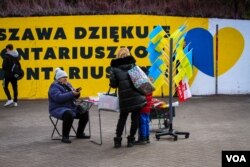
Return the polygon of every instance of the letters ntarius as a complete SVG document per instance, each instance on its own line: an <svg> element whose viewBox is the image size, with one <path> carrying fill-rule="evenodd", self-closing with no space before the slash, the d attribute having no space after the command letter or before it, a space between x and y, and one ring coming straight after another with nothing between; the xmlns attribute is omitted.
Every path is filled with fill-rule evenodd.
<svg viewBox="0 0 250 167"><path fill-rule="evenodd" d="M110 59L115 58L116 53L120 47L116 46L106 46L108 47L100 46L95 47L89 46L90 47L81 46L79 47L53 47L41 48L17 48L17 50L22 60L54 60L61 59L59 60L68 59L92 59L90 58L98 59L102 59L106 58ZM143 58L147 56L146 46L126 46L130 51L131 54L135 57L139 58ZM4 50L1 51L4 52Z"/></svg>

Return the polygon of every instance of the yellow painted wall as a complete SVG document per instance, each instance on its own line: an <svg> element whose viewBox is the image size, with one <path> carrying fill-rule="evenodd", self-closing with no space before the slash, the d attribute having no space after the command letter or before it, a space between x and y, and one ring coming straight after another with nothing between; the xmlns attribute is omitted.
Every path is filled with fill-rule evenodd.
<svg viewBox="0 0 250 167"><path fill-rule="evenodd" d="M28 99L47 98L48 89L53 80L55 67L63 67L69 76L69 81L76 87L82 86L83 90L82 96L84 97L97 95L98 92L104 92L108 90L107 68L115 54L121 46L128 46L131 50L131 54L136 58L138 66L145 66L149 65L146 49L149 40L147 36L154 26L159 25L165 26L166 30L171 34L182 24L187 24L187 30L196 27L201 27L207 29L208 25L208 19L177 17L157 16L141 15L96 15L92 16L66 16L44 17L10 18L0 18L0 46L1 52L9 42L18 50L21 56L21 63L25 73L25 77L19 81L19 99ZM2 89L0 89L0 100L7 99ZM168 93L167 88L163 88L165 96ZM155 95L161 95L161 90L155 93ZM0 59L0 64L2 64L2 59Z"/></svg>

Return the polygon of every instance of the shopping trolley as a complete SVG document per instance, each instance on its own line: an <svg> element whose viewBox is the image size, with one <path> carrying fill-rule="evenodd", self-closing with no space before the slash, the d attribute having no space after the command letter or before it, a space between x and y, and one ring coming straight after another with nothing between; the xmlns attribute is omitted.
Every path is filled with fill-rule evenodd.
<svg viewBox="0 0 250 167"><path fill-rule="evenodd" d="M169 128L169 107L167 103L158 99L154 98L153 97L152 104L152 105L150 113L150 116L151 124L153 119L157 119L158 121L158 128L160 129L164 128L165 129ZM175 106L177 106L177 102L174 106L173 104L173 118L175 115Z"/></svg>

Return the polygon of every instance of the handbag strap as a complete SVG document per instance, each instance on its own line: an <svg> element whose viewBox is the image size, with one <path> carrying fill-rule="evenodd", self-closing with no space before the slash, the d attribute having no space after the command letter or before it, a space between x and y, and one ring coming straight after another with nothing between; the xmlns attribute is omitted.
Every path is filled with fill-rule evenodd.
<svg viewBox="0 0 250 167"><path fill-rule="evenodd" d="M112 87L110 86L108 90L107 94L110 94L110 91ZM117 96L117 88L115 88L115 93Z"/></svg>

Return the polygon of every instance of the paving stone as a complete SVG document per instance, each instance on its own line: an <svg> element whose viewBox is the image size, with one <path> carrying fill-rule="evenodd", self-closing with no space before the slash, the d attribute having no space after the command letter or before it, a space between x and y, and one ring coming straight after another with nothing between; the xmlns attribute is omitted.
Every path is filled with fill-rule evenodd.
<svg viewBox="0 0 250 167"><path fill-rule="evenodd" d="M115 134L115 129L119 114L112 112L101 112L103 140L103 145L100 146L92 143L87 139L83 140L72 138L72 144L64 144L57 140L51 140L50 136L53 128L48 116L48 100L21 100L18 107L3 108L4 101L0 102L0 167L62 167L66 166L75 167L150 167L158 166L180 167L199 167L203 166L216 167L221 166L221 150L250 150L250 133L249 129L250 125L250 95L230 96L220 96L208 96L194 97L176 108L176 115L173 121L173 127L177 130L190 132L190 137L186 139L180 136L176 142L170 136L162 136L158 142L155 138L155 133L153 130L158 129L158 120L152 120L151 144L136 146L129 148L126 147L126 135L123 136L122 145L120 149L113 148L113 138ZM99 136L98 114L97 107L93 106L90 112L91 128L92 140L98 140ZM130 119L127 120L127 134L129 131ZM78 121L74 121L75 127Z"/></svg>

